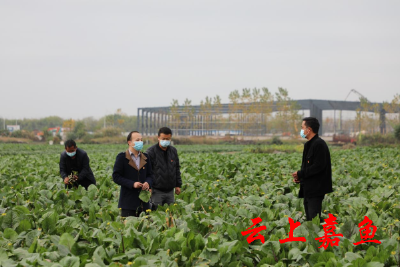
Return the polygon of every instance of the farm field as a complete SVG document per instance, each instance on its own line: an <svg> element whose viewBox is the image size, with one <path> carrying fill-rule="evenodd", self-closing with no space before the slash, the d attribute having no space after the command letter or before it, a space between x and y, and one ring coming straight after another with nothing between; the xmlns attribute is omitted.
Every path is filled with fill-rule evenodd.
<svg viewBox="0 0 400 267"><path fill-rule="evenodd" d="M59 175L58 161L64 146L0 144L0 266L63 266L67 267L90 266L338 266L400 266L400 191L400 150L395 148L360 148L345 150L331 149L334 192L326 196L323 205L323 220L331 214L337 218L336 233L343 234L337 247L319 248L323 244L314 239L324 235L323 224L318 221L305 222L302 199L297 198L299 187L292 182L291 173L299 168L301 163L301 152L260 154L249 153L249 146L222 145L210 146L177 146L180 156L182 178L184 185L175 205L161 207L138 218L121 219L117 205L120 187L113 183L111 176L116 155L128 147L123 145L77 145L88 152L97 182L97 187L91 186L88 191L81 188L77 190L66 190ZM369 243L358 245L352 244L361 240L358 224L363 221L366 215L377 228L374 238L382 244ZM266 226L266 230L259 232L266 239L263 245L259 239L249 244L241 233L253 225L251 220L259 216L263 221L257 226ZM288 217L302 224L294 230L294 237L305 237L307 242L292 242L281 244L278 240L288 238L290 227Z"/></svg>

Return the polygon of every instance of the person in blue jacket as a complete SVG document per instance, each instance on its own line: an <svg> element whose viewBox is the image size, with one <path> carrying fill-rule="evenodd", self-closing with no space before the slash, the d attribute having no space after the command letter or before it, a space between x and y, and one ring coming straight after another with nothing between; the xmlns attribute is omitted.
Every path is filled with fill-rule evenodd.
<svg viewBox="0 0 400 267"><path fill-rule="evenodd" d="M151 188L153 179L153 173L150 160L148 159L148 155L140 151L143 149L143 142L141 134L136 131L131 131L127 137L127 141L129 148L124 152L118 154L115 162L112 176L114 182L120 186L120 196L118 206L121 210L121 217L135 216L138 217L141 213L151 208L149 202L144 202L139 199L140 190L148 190Z"/></svg>

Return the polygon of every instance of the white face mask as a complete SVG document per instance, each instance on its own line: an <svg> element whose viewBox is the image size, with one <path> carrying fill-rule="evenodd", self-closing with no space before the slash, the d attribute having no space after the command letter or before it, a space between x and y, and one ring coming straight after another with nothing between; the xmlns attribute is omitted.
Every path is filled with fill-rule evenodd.
<svg viewBox="0 0 400 267"><path fill-rule="evenodd" d="M170 140L160 140L160 145L165 148L169 146L171 142Z"/></svg>
<svg viewBox="0 0 400 267"><path fill-rule="evenodd" d="M137 151L141 151L143 147L143 141L132 141L133 145L131 146Z"/></svg>
<svg viewBox="0 0 400 267"><path fill-rule="evenodd" d="M303 129L300 131L300 135L302 138L306 138L307 134L306 135Z"/></svg>

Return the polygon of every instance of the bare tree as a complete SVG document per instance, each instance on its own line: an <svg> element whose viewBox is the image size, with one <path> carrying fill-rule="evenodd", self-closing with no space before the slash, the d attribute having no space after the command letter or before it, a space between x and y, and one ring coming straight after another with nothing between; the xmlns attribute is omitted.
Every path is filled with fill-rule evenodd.
<svg viewBox="0 0 400 267"><path fill-rule="evenodd" d="M298 113L299 108L300 108L296 101L293 101L289 96L287 89L279 87L277 93L275 94L277 103L277 118L279 122L280 130L284 132L297 133L298 131L298 125L301 121L301 117Z"/></svg>
<svg viewBox="0 0 400 267"><path fill-rule="evenodd" d="M261 119L261 127L266 130L262 131L262 132L266 133L268 128L268 121L270 116L271 116L273 109L273 105L274 97L272 93L265 87L264 87L260 90L262 90L262 94L260 95L260 99Z"/></svg>
<svg viewBox="0 0 400 267"><path fill-rule="evenodd" d="M229 94L229 99L231 104L230 107L229 122L230 126L229 128L230 130L233 128L233 130L238 131L240 126L238 122L239 122L239 118L240 100L240 94L238 90L235 90ZM233 126L232 128L231 126L232 124Z"/></svg>
<svg viewBox="0 0 400 267"><path fill-rule="evenodd" d="M192 127L192 123L193 119L194 110L191 104L193 102L187 98L186 98L184 102L184 121L185 135L190 135L190 132L189 132Z"/></svg>
<svg viewBox="0 0 400 267"><path fill-rule="evenodd" d="M178 110L179 112L179 103L177 99L172 99L170 111L170 115L172 120L171 124L173 129L177 136L178 134L179 136L179 126L180 116Z"/></svg>

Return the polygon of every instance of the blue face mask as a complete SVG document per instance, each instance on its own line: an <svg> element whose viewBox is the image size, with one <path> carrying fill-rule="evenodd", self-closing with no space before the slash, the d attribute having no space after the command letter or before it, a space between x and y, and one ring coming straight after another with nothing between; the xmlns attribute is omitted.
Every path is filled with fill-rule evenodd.
<svg viewBox="0 0 400 267"><path fill-rule="evenodd" d="M76 151L72 152L66 152L67 155L71 157L75 156L76 155Z"/></svg>
<svg viewBox="0 0 400 267"><path fill-rule="evenodd" d="M143 142L141 141L134 141L134 145L133 148L137 151L141 151L143 147Z"/></svg>
<svg viewBox="0 0 400 267"><path fill-rule="evenodd" d="M170 140L160 140L160 145L165 148L169 146L171 142Z"/></svg>
<svg viewBox="0 0 400 267"><path fill-rule="evenodd" d="M303 128L300 132L300 136L303 138L306 138L306 134L305 136Z"/></svg>

